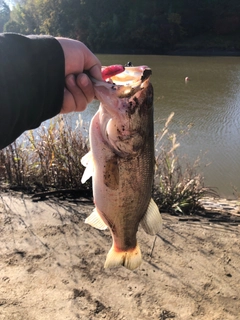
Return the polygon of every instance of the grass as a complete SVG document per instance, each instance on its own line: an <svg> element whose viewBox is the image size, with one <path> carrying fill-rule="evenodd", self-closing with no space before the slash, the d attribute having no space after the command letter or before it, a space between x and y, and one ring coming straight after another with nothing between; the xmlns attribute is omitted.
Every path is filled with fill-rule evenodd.
<svg viewBox="0 0 240 320"><path fill-rule="evenodd" d="M7 186L12 189L30 193L36 193L47 191L69 189L73 190L91 188L90 184L82 186L81 179L84 169L80 161L83 155L88 152L88 142L82 130L82 122L80 117L75 128L59 116L47 126L43 125L36 130L27 132L23 139L19 139L6 148L0 151L0 184ZM177 152L179 145L175 134L169 132L169 127L173 114L171 114L167 120L163 129L156 137L156 146L160 146L160 150L156 152L156 167L155 182L153 196L161 211L177 214L191 214L198 206L198 200L213 191L204 187L204 178L199 172L199 166L200 160L198 159L191 165L184 159L179 159Z"/></svg>
<svg viewBox="0 0 240 320"><path fill-rule="evenodd" d="M81 179L84 169L80 161L83 155L87 153L88 149L88 144L86 138L84 138L82 131L81 119L79 119L74 130L72 126L64 121L62 116L59 116L47 126L42 125L39 129L32 131L28 131L19 141L19 139L0 152L0 178L1 184L7 184L11 188L18 188L24 191L32 192L56 189L58 190L68 188L74 189L81 188Z"/></svg>
<svg viewBox="0 0 240 320"><path fill-rule="evenodd" d="M191 164L187 159L183 157L180 159L177 152L180 145L177 141L176 134L169 132L169 125L175 113L171 113L166 122L162 130L156 137L156 146L160 146L160 151L156 151L156 165L154 189L154 198L158 205L161 211L177 214L193 214L199 207L199 200L205 196L217 196L216 192L212 189L204 187L204 178L200 171L200 166L201 162L199 157ZM187 131L181 134L186 134Z"/></svg>

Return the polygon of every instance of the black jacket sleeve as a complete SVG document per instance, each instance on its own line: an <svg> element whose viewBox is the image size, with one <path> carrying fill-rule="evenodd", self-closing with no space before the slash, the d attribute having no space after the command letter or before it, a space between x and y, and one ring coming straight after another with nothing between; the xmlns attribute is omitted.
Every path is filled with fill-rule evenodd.
<svg viewBox="0 0 240 320"><path fill-rule="evenodd" d="M60 44L55 38L48 36L25 36L7 33L5 34L0 34L0 150L11 143L22 133L26 130L35 128L39 126L41 122L54 116L59 113L63 102L64 86L64 54Z"/></svg>

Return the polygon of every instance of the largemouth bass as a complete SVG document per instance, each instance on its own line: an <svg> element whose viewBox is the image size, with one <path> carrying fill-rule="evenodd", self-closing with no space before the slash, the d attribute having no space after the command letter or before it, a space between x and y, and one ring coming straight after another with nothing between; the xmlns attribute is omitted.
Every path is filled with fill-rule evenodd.
<svg viewBox="0 0 240 320"><path fill-rule="evenodd" d="M108 79L108 83L94 80L94 88L96 97L100 102L99 110L92 119L90 126L90 152L82 158L82 163L86 168L82 180L82 184L92 175L92 180L95 209L85 222L99 229L109 228L113 239L113 244L106 258L105 267L111 267L122 265L132 270L138 267L142 261L141 252L137 242L136 235L140 224L148 234L154 235L160 230L162 219L157 206L151 197L154 174L154 136L153 113L153 88L150 82L151 69L146 66L126 67L124 71Z"/></svg>

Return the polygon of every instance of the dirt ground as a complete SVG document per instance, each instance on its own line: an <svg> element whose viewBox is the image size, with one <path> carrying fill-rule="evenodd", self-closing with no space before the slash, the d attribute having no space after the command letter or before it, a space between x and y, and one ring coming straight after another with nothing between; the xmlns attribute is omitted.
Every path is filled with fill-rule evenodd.
<svg viewBox="0 0 240 320"><path fill-rule="evenodd" d="M103 267L106 255L111 245L111 237L108 231L99 231L85 224L84 220L94 207L89 203L47 200L43 202L33 202L29 197L7 194L0 195L0 320L73 320L77 319L88 320L94 319L119 320L164 320L168 319L181 320L240 320L240 219L236 215L228 222L219 215L217 219L213 216L175 217L163 213L164 224L162 232L155 237L147 236L142 229L138 233L138 240L143 256L143 263L136 271L130 271L122 267L105 270Z"/></svg>

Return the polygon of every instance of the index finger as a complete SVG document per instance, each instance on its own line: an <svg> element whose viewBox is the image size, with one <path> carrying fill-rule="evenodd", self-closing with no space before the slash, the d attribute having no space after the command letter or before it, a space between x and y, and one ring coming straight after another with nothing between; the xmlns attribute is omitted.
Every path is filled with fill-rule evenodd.
<svg viewBox="0 0 240 320"><path fill-rule="evenodd" d="M84 65L84 70L88 71L91 76L96 79L102 81L101 66L101 64L98 58L85 46L86 50L84 53L85 62Z"/></svg>
<svg viewBox="0 0 240 320"><path fill-rule="evenodd" d="M101 80L103 80L101 70L101 64L97 64L93 66L88 70L91 76L97 80L103 81Z"/></svg>

